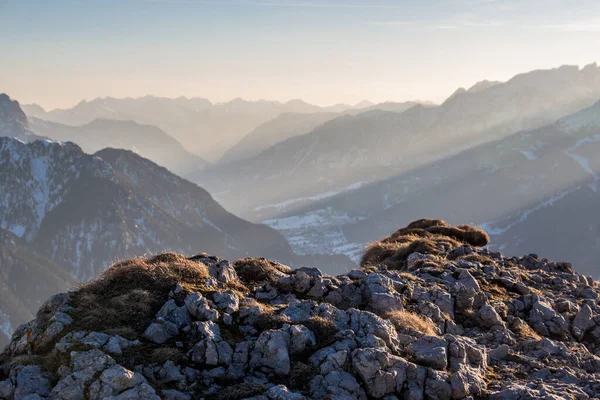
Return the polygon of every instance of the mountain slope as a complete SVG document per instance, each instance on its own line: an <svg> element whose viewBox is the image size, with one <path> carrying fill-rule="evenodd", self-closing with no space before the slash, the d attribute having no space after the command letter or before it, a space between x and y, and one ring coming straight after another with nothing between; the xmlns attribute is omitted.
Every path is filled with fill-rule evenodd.
<svg viewBox="0 0 600 400"><path fill-rule="evenodd" d="M337 113L327 113L323 112L306 114L296 113L285 113L259 126L245 136L237 143L223 154L219 162L225 164L239 161L253 157L257 155L266 149L289 138L307 133L311 131L316 127L340 115Z"/></svg>
<svg viewBox="0 0 600 400"><path fill-rule="evenodd" d="M351 107L343 105L321 108L296 99L285 103L271 101L248 101L241 99L235 99L229 102L214 104L205 99L195 98L188 99L183 97L175 99L147 96L140 98L131 98L119 99L108 97L81 102L71 109L60 109L47 112L37 105L22 106L28 116L68 125L83 125L100 118L105 119L134 121L139 124L150 125L158 127L181 143L187 150L209 161L217 161L221 155L245 135L260 125L286 112L307 113L322 112L338 112Z"/></svg>
<svg viewBox="0 0 600 400"><path fill-rule="evenodd" d="M261 125L245 136L236 144L224 154L219 163L225 163L238 162L258 155L263 151L276 144L293 137L308 133L324 123L343 115L353 115L361 112L375 110L402 112L419 104L416 102L404 102L400 103L390 102L377 104L373 104L368 102L362 102L353 108L336 113L330 112L304 113L285 113Z"/></svg>
<svg viewBox="0 0 600 400"><path fill-rule="evenodd" d="M21 240L14 235L0 228L0 347L6 345L12 334L14 328L30 320L41 305L48 297L58 292L64 291L73 286L74 282L66 270L47 259L37 255Z"/></svg>
<svg viewBox="0 0 600 400"><path fill-rule="evenodd" d="M600 199L598 193L598 178L600 174L600 101L593 106L541 128L517 133L506 138L467 150L448 158L348 192L319 201L266 223L282 232L297 249L306 253L333 250L319 245L336 233L339 235L338 251L350 253L370 237L381 237L389 230L418 216L436 213L451 222L464 221L485 226L492 236L495 247L508 254L519 254L525 251L547 254L555 259L570 259L578 271L595 276L600 276L600 219L594 210Z"/></svg>
<svg viewBox="0 0 600 400"><path fill-rule="evenodd" d="M245 258L232 263L205 254L191 258L171 253L119 262L104 272L101 277L71 292L53 296L41 307L34 320L18 329L0 357L0 393L7 399L36 398L204 399L211 400L245 399L292 400L349 399L557 399L580 400L600 397L600 287L597 281L574 272L569 263L552 262L533 255L509 258L480 247L487 243L487 233L468 225L451 226L441 220L417 220L382 240L372 243L363 257L362 268L335 277L315 268L294 269L265 259Z"/></svg>
<svg viewBox="0 0 600 400"><path fill-rule="evenodd" d="M68 266L72 276L82 280L91 278L116 257L124 258L165 249L192 252L201 245L215 254L244 255L266 253L277 260L292 255L288 245L278 233L268 227L249 223L230 214L211 198L209 193L130 151L107 149L90 156L75 145L40 141L27 144L4 137L0 141L0 188L2 207L0 211L0 226L26 240L34 247L57 263Z"/></svg>
<svg viewBox="0 0 600 400"><path fill-rule="evenodd" d="M23 141L29 141L37 138L35 134L30 130L27 118L20 107L19 103L15 100L11 100L9 96L3 93L0 93L0 137L15 137Z"/></svg>
<svg viewBox="0 0 600 400"><path fill-rule="evenodd" d="M29 118L32 131L55 140L64 141L71 141L77 143L85 152L92 153L107 147L111 147L132 150L144 157L149 159L179 175L183 175L193 170L202 169L209 164L199 157L188 152L174 139L158 128L151 126L138 124L132 121L98 119L81 126L69 126L42 120L35 118Z"/></svg>
<svg viewBox="0 0 600 400"><path fill-rule="evenodd" d="M254 221L276 217L309 201L345 191L350 187L387 178L457 153L461 150L504 137L520 130L537 128L595 103L600 97L600 68L591 65L582 69L567 66L552 70L535 71L517 76L507 82L472 91L460 90L438 107L416 106L402 113L371 111L352 116L343 116L320 126L308 134L291 138L268 149L246 161L189 177L218 195L219 201L235 212ZM233 187L249 193L242 199L234 194Z"/></svg>

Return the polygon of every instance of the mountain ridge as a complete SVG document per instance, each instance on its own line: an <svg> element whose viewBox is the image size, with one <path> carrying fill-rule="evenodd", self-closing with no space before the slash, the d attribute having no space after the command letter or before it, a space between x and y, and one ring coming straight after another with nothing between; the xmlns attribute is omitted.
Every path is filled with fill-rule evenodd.
<svg viewBox="0 0 600 400"><path fill-rule="evenodd" d="M158 164L165 167L179 175L184 175L193 170L206 168L210 163L184 149L180 143L160 129L154 126L139 124L131 120L113 120L105 118L99 118L80 126L70 126L31 117L29 121L32 130L46 137L60 141L69 141L74 142L81 146L86 153L93 153L107 147L112 147L135 151L144 157L152 160Z"/></svg>

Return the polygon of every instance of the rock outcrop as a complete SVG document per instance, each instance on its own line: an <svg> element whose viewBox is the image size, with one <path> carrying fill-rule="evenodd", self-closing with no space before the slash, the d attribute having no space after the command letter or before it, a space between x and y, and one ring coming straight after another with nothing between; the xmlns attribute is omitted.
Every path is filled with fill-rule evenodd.
<svg viewBox="0 0 600 400"><path fill-rule="evenodd" d="M203 253L189 258L171 253L121 262L107 269L99 278L69 293L54 296L43 305L34 320L17 329L1 358L0 399L240 399L267 400L284 399L584 399L600 397L600 289L594 280L575 273L568 263L551 262L535 255L508 258L481 247L489 240L484 232L468 226L451 227L439 220L421 220L368 247L361 268L334 278L315 268L293 269L265 259L244 259L231 263Z"/></svg>

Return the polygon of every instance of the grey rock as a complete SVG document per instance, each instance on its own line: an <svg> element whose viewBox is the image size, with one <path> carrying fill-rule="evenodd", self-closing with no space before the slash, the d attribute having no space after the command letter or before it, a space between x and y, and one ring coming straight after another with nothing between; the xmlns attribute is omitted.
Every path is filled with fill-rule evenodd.
<svg viewBox="0 0 600 400"><path fill-rule="evenodd" d="M236 294L233 291L229 290L224 292L215 292L213 296L213 300L217 307L227 314L231 314L239 309L239 300Z"/></svg>
<svg viewBox="0 0 600 400"><path fill-rule="evenodd" d="M74 372L82 371L90 367L93 371L98 372L115 365L116 361L111 357L107 355L103 352L97 349L93 349L85 352L71 352L70 356L71 358L72 368Z"/></svg>
<svg viewBox="0 0 600 400"><path fill-rule="evenodd" d="M289 348L290 336L288 333L282 330L269 330L260 334L251 353L250 360L250 366L255 369L260 368L266 368L278 375L288 375L290 371L290 360L288 348Z"/></svg>
<svg viewBox="0 0 600 400"><path fill-rule="evenodd" d="M145 331L143 335L145 338L157 344L163 344L178 335L179 331L178 326L170 322L164 321L151 323Z"/></svg>
<svg viewBox="0 0 600 400"><path fill-rule="evenodd" d="M15 381L14 400L23 400L33 395L44 397L49 395L52 390L52 377L49 373L42 371L39 366L25 366L17 373Z"/></svg>
<svg viewBox="0 0 600 400"><path fill-rule="evenodd" d="M103 371L99 378L90 385L89 392L90 397L92 400L108 398L107 397L121 395L128 390L146 383L146 381L144 377L119 365L115 365L110 368ZM123 397L126 398L131 395L128 394Z"/></svg>
<svg viewBox="0 0 600 400"><path fill-rule="evenodd" d="M9 399L13 397L14 391L14 386L13 384L10 380L6 379L8 380L0 381L0 398L5 399Z"/></svg>
<svg viewBox="0 0 600 400"><path fill-rule="evenodd" d="M448 362L448 357L447 352L448 342L444 339L432 336L427 336L420 338L410 344L406 349L408 353L414 356L417 364L423 365L441 370L446 369Z"/></svg>
<svg viewBox="0 0 600 400"><path fill-rule="evenodd" d="M211 303L199 293L195 292L187 296L184 302L189 314L193 316L197 319L203 321L217 321L219 315L218 311L213 309Z"/></svg>
<svg viewBox="0 0 600 400"><path fill-rule="evenodd" d="M486 306L481 307L478 313L478 316L481 321L482 326L488 328L499 327L503 327L504 323L502 319L498 313L495 308L489 305L484 305Z"/></svg>
<svg viewBox="0 0 600 400"><path fill-rule="evenodd" d="M579 311L573 320L571 330L573 335L576 339L581 340L585 334L587 330L595 326L595 323L593 319L593 314L592 310L588 304L584 304Z"/></svg>
<svg viewBox="0 0 600 400"><path fill-rule="evenodd" d="M311 347L316 346L316 339L314 334L307 328L303 325L293 325L289 327L290 341L290 346L289 350L292 355L300 353Z"/></svg>

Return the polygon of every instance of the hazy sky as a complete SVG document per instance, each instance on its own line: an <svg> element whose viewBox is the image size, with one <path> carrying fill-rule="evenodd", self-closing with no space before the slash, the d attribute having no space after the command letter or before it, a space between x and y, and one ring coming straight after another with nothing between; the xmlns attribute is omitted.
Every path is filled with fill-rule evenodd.
<svg viewBox="0 0 600 400"><path fill-rule="evenodd" d="M197 96L223 102L232 98L288 100L299 97L315 104L354 103L364 99L375 101L416 99L440 101L460 86L468 86L482 79L506 80L516 73L568 64L585 64L600 60L600 0L586 0L257 0L0 0L0 90L23 103L37 103L47 108L70 107L84 98L89 100L98 96L135 97L150 94L170 97Z"/></svg>

